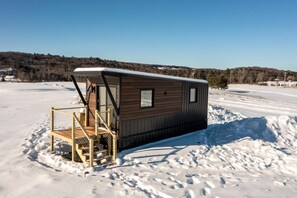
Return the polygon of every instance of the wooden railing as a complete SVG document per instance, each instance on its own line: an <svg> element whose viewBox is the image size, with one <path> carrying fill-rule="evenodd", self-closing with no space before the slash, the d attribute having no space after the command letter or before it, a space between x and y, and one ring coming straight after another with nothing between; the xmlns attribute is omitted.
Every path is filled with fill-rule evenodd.
<svg viewBox="0 0 297 198"><path fill-rule="evenodd" d="M88 120L88 106L83 106L85 107L78 107L60 108L56 108L52 107L51 110L51 131L54 132L55 130L55 113L58 113L66 115L71 117L71 122L72 124L71 129L71 133L72 157L72 161L76 160L75 159L76 148L75 135L76 123L78 123L78 127L81 129L89 144L89 166L91 167L93 166L94 158L94 140L87 132L85 128L87 126ZM107 145L108 147L107 151L108 155L111 155L111 149L112 151L112 159L113 163L115 163L117 154L117 134L113 131L111 129L111 113L112 113L110 109L108 109L108 111L99 112L97 109L95 112L95 133L97 138L99 134L99 121L101 122L109 134L108 139L108 143ZM85 108L84 126L80 120L75 113L76 112L67 112L67 110L79 109L81 108ZM52 152L54 149L54 138L51 133L51 139L50 146ZM104 120L101 114L103 114L103 113L107 114L107 118L108 119ZM111 147L112 144L112 149Z"/></svg>
<svg viewBox="0 0 297 198"><path fill-rule="evenodd" d="M71 120L72 124L71 128L72 132L72 143L71 141L72 147L72 161L76 160L75 159L76 148L75 143L76 145L75 138L75 133L76 125L75 127L76 122L77 122L84 135L88 141L89 143L89 156L90 156L89 160L89 164L92 168L93 164L94 144L94 139L89 136L84 127L87 126L88 118L88 106L83 106L85 107L78 107L60 108L56 108L52 107L51 110L51 130L52 132L55 131L54 120L55 122L55 112L70 116L71 116ZM84 125L80 122L79 118L76 116L75 112L65 112L66 110L81 109L81 108L85 108L85 112ZM52 134L51 136L51 144L50 142L52 152L54 150L53 146L54 144L53 140L54 141Z"/></svg>
<svg viewBox="0 0 297 198"><path fill-rule="evenodd" d="M111 140L112 142L113 147L112 149L113 153L112 154L112 160L114 164L116 162L117 150L117 134L113 131L111 129L111 113L112 113L110 109L107 110L109 111L100 111L100 113L97 109L95 112L95 134L98 135L98 128L99 126L98 117L100 121L103 124L105 129L109 132L110 136L109 138L108 136L108 148L107 150L109 156L111 153ZM105 121L101 115L99 115L103 113L107 113L107 120ZM112 141L111 139L112 137Z"/></svg>
<svg viewBox="0 0 297 198"><path fill-rule="evenodd" d="M79 126L83 132L83 133L87 139L89 143L89 166L91 167L93 166L94 154L94 139L89 136L80 122L78 118L75 114L74 112L73 114L73 118L72 135L72 139L73 143L72 148L73 152L72 150L72 158L75 158L75 155L73 154L75 151L75 122L76 120Z"/></svg>

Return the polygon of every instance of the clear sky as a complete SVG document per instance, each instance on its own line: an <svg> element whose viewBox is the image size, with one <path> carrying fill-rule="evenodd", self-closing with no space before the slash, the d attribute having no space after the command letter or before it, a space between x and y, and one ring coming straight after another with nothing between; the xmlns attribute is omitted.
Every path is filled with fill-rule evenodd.
<svg viewBox="0 0 297 198"><path fill-rule="evenodd" d="M88 1L62 0L58 1L52 0L18 0L0 0L0 51L15 51L85 57L99 57L105 59L133 62L200 67L222 68L242 66L264 66L297 71L297 0L279 0L195 0L191 1L185 0L120 0Z"/></svg>

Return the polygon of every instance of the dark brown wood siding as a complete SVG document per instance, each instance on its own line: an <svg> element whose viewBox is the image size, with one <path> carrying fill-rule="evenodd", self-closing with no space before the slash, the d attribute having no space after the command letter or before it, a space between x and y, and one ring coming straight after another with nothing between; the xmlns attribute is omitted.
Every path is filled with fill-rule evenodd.
<svg viewBox="0 0 297 198"><path fill-rule="evenodd" d="M145 118L175 113L181 111L182 107L182 83L177 81L168 80L160 79L151 79L147 78L135 77L123 76L121 83L121 93L120 110L121 120L129 120ZM140 89L154 89L154 106L150 108L140 108Z"/></svg>
<svg viewBox="0 0 297 198"><path fill-rule="evenodd" d="M94 126L95 124L95 111L97 107L97 96L96 98L97 92L97 85L101 84L102 86L103 84L103 82L100 76L96 77L89 77L86 84L87 89L91 84L93 88L86 92L86 100L89 107L89 123L88 121L89 126ZM106 75L106 79L109 85L112 86L119 85L120 82L119 77L107 76ZM115 98L117 102L118 102L118 98ZM119 95L118 93L117 96Z"/></svg>
<svg viewBox="0 0 297 198"><path fill-rule="evenodd" d="M119 137L119 150L126 149L167 138L207 128L207 116L208 94L208 84L204 83L193 83L178 81L158 79L140 78L123 76L121 86L120 120ZM143 109L140 108L140 89L145 89L147 88L151 88L155 90L155 104L153 108ZM197 103L190 103L189 99L191 86L197 88Z"/></svg>

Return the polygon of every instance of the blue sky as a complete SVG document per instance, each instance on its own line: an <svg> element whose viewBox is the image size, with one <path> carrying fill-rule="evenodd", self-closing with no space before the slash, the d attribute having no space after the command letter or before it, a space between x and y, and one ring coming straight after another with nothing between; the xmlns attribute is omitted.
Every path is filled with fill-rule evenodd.
<svg viewBox="0 0 297 198"><path fill-rule="evenodd" d="M148 1L134 0L85 1L25 0L0 0L0 51L15 51L85 57L99 57L105 59L133 62L200 67L221 68L243 66L261 66L272 67L297 71L297 1L266 0L222 0L186 1L152 0Z"/></svg>

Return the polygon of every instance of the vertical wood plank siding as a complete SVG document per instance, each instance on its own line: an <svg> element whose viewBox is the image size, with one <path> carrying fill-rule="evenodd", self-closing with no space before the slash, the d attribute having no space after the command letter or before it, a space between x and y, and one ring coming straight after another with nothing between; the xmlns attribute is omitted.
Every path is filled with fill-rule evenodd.
<svg viewBox="0 0 297 198"><path fill-rule="evenodd" d="M95 126L95 111L97 107L97 99L96 95L98 90L97 89L97 84L103 84L102 80L99 75L98 77L89 77L86 84L87 88L88 88L90 84L92 85L93 89L90 89L86 94L86 100L89 107L89 122L88 120L89 126ZM106 79L110 86L111 85L119 85L120 80L119 79L118 77L108 76L107 75ZM119 95L118 93L117 95Z"/></svg>
<svg viewBox="0 0 297 198"><path fill-rule="evenodd" d="M206 128L207 126L207 116L208 94L208 85L203 83L193 83L169 80L134 77L123 76L121 86L120 111L119 146L119 151L148 143L167 138ZM154 108L140 109L140 89L144 89L147 88L153 88L155 92ZM190 87L194 87L197 88L197 103L189 103Z"/></svg>

